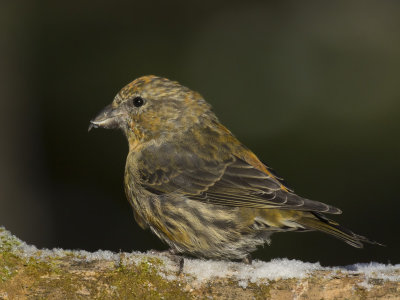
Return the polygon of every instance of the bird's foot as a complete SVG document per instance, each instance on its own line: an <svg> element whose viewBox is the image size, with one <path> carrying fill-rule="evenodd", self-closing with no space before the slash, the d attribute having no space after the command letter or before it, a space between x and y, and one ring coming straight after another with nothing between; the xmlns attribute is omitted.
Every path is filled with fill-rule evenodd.
<svg viewBox="0 0 400 300"><path fill-rule="evenodd" d="M183 271L184 265L184 258L177 253L177 252L172 249L168 249L170 250L161 251L151 250L150 253L152 254L156 254L168 257L170 259L178 265L178 271L177 275L179 276Z"/></svg>
<svg viewBox="0 0 400 300"><path fill-rule="evenodd" d="M251 265L252 263L252 259L251 254L247 254L243 259L242 262L246 264Z"/></svg>

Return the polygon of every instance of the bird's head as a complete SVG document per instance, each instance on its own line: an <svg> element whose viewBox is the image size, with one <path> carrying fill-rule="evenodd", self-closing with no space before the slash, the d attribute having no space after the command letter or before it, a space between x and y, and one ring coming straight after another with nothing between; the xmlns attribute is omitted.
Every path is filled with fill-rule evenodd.
<svg viewBox="0 0 400 300"><path fill-rule="evenodd" d="M207 119L214 119L215 115L211 112L209 104L203 99L201 95L181 85L177 82L163 78L154 76L143 76L126 85L115 97L112 103L104 108L90 123L89 129L98 127L107 129L116 128L122 129L127 137L131 148L136 144L162 137L166 137L186 130L194 124L201 122Z"/></svg>

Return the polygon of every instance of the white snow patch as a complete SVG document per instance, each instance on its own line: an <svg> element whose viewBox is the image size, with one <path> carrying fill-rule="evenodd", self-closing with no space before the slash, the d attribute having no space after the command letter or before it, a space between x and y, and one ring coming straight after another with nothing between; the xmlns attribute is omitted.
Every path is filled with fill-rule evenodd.
<svg viewBox="0 0 400 300"><path fill-rule="evenodd" d="M400 281L400 277L396 273L400 272L400 264L394 265L388 264L388 265L380 263L374 262L368 263L360 263L347 266L343 267L348 273L359 274L364 274L368 278L380 279L390 281Z"/></svg>
<svg viewBox="0 0 400 300"><path fill-rule="evenodd" d="M244 280L240 280L239 282L238 280L238 285L244 289L246 289L248 285L248 282Z"/></svg>
<svg viewBox="0 0 400 300"><path fill-rule="evenodd" d="M368 290L369 290L374 286L370 282L371 279L376 279L386 281L400 282L400 264L394 265L389 264L387 265L375 262L368 263L360 263L347 266L340 268L331 268L335 270L340 270L347 273L352 274L363 274L366 279L357 285Z"/></svg>
<svg viewBox="0 0 400 300"><path fill-rule="evenodd" d="M265 262L256 260L250 265L235 262L223 261L214 261L191 259L185 259L185 263L184 272L192 276L199 281L204 281L213 278L224 278L228 277L238 281L241 286L246 287L248 282L254 283L266 280L271 280L295 278L303 278L313 271L323 269L319 263L307 263L296 260L285 259L274 259L269 262Z"/></svg>
<svg viewBox="0 0 400 300"><path fill-rule="evenodd" d="M74 253L78 258L82 258L87 262L95 261L98 260L102 260L113 261L118 263L120 260L120 255L116 253L106 250L99 250L95 252L90 252L83 250L77 250L79 251L74 251Z"/></svg>
<svg viewBox="0 0 400 300"><path fill-rule="evenodd" d="M365 280L361 282L356 285L358 286L365 289L369 291L370 290L373 288L373 285L369 283L368 284L368 280Z"/></svg>

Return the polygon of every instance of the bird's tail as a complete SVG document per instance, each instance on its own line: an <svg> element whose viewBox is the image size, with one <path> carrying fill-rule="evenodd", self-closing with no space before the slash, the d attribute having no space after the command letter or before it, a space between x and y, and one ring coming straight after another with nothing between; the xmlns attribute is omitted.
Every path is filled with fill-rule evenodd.
<svg viewBox="0 0 400 300"><path fill-rule="evenodd" d="M320 231L331 235L337 238L342 240L348 244L354 247L359 248L363 248L363 243L377 244L383 246L383 245L373 240L367 238L363 236L356 234L348 229L343 227L337 223L333 221L328 219L321 214L317 213L312 213L312 215L305 215L297 220L295 221L306 229Z"/></svg>

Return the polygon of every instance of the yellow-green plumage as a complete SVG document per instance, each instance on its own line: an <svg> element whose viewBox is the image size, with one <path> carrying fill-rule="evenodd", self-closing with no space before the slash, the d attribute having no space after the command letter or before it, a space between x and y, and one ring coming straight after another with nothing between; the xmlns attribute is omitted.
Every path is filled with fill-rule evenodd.
<svg viewBox="0 0 400 300"><path fill-rule="evenodd" d="M219 121L203 98L197 93L170 80L153 76L147 76L138 79L123 88L116 97L113 103L92 122L92 127L121 128L129 141L129 152L126 163L125 176L125 189L127 197L133 208L135 219L142 228L148 228L178 253L189 253L196 256L215 258L237 259L244 258L258 246L268 241L272 232L318 230L332 235L356 247L362 247L363 242L375 243L366 238L355 234L324 217L322 213L338 214L342 212L338 209L322 203L302 198L289 189L248 149L237 140Z"/></svg>

